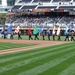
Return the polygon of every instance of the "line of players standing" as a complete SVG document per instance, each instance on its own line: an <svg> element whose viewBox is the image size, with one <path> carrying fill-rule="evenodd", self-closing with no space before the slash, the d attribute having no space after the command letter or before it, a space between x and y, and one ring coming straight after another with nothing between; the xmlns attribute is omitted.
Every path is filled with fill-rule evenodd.
<svg viewBox="0 0 75 75"><path fill-rule="evenodd" d="M12 30L12 32L8 34L9 35L9 39L13 39L14 32ZM20 31L16 34L18 34L18 39L22 39L21 35L21 31ZM4 39L7 39L6 34L7 36L6 32L4 32Z"/></svg>
<svg viewBox="0 0 75 75"><path fill-rule="evenodd" d="M69 38L69 34L66 34L64 42L65 41L67 40L70 41L68 40L75 41L74 36L74 30L71 30L70 34L71 36L71 38ZM55 41L55 36L58 36L58 39L56 40L61 41L61 31L59 35L56 35L57 32L56 31L54 35L53 33L53 41ZM31 29L29 27L27 33L29 35L28 39L31 40L33 40L32 35ZM51 33L49 27L46 31L47 37L48 35L48 40L50 40ZM45 31L44 31L40 34L42 35L42 39L45 40ZM18 33L18 39L22 39L20 30ZM10 39L14 39L13 38L14 33L12 31L10 34ZM39 40L38 35L38 33L33 36L35 36L34 39L35 41L36 39ZM6 37L6 33L4 31L4 39L8 38Z"/></svg>
<svg viewBox="0 0 75 75"><path fill-rule="evenodd" d="M68 41L66 40L70 41L68 40L75 41L74 36L74 30L72 30L71 29L70 34L66 34L65 36L65 40L63 41ZM58 37L57 41L61 41L61 30L59 34L60 35L57 35L57 31L55 31L55 33L53 35L53 41L55 41L55 36L58 36ZM46 31L47 37L48 35L48 40L50 40L51 33L49 27ZM32 35L31 29L30 28L28 29L29 41L30 39L33 40ZM45 31L44 31L40 34L42 35L42 39L45 40ZM34 38L35 41L36 39L39 40L38 35L37 33ZM71 35L71 38L69 38L69 35Z"/></svg>

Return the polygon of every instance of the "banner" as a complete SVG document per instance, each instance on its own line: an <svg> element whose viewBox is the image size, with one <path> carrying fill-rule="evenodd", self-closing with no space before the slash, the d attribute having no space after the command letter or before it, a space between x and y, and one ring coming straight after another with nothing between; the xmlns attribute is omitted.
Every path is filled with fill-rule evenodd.
<svg viewBox="0 0 75 75"><path fill-rule="evenodd" d="M39 32L37 27L35 25L34 27L33 34L38 34L38 32Z"/></svg>
<svg viewBox="0 0 75 75"><path fill-rule="evenodd" d="M10 27L8 28L6 33L8 34L12 32L12 26L8 26Z"/></svg>
<svg viewBox="0 0 75 75"><path fill-rule="evenodd" d="M39 33L42 33L44 29L44 26L42 26L39 31Z"/></svg>
<svg viewBox="0 0 75 75"><path fill-rule="evenodd" d="M18 33L20 28L19 26L15 29L14 33Z"/></svg>

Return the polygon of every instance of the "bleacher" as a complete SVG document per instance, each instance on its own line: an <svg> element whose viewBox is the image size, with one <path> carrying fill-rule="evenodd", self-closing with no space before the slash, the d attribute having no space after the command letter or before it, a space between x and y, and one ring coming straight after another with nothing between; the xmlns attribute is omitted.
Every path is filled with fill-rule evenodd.
<svg viewBox="0 0 75 75"><path fill-rule="evenodd" d="M23 8L28 9L28 8L31 9L35 8L35 4L37 8L53 8L51 9L55 8L53 9L60 9L58 8L62 9L75 9L75 3L73 3L73 0L20 0L19 3L16 4L15 7L11 8L14 9L15 9L19 7L18 5L22 5L23 6L22 9L25 9ZM32 5L33 5L33 6L32 7ZM30 8L30 6L31 6L31 7ZM45 6L46 6L47 7L45 7ZM20 10L21 10L21 9L20 8ZM75 0L74 0L74 1L75 1ZM56 8L56 7L57 7L57 8Z"/></svg>
<svg viewBox="0 0 75 75"><path fill-rule="evenodd" d="M75 6L60 6L59 9L74 9L75 7Z"/></svg>
<svg viewBox="0 0 75 75"><path fill-rule="evenodd" d="M53 2L58 2L62 0L60 0L53 0Z"/></svg>
<svg viewBox="0 0 75 75"><path fill-rule="evenodd" d="M34 3L39 2L39 0L33 0Z"/></svg>
<svg viewBox="0 0 75 75"><path fill-rule="evenodd" d="M40 2L50 2L52 0L40 0Z"/></svg>
<svg viewBox="0 0 75 75"><path fill-rule="evenodd" d="M49 9L52 10L52 14L54 12L60 12L56 10L63 9L62 13L63 11L64 13L66 9L67 11L70 10L75 10L75 1L74 3L75 0L20 0L19 3L18 3L10 10L14 11L14 10L26 12L25 10L27 10L27 13L29 9L33 9L31 10L35 9L40 10L40 11L36 11L39 12L40 12L42 11L39 9L44 9L48 8L49 11ZM24 27L26 27L31 24L33 25L31 26L37 25L39 28L40 26L39 25L43 25L41 24L46 25L47 23L47 25L52 27L54 22L54 21L58 21L56 20L54 20L58 18L57 17L54 19L55 18L47 19L47 18L43 20L40 21L38 20L42 18L39 18L36 22L34 17L34 19L30 18L32 19L28 18L30 19L24 18L16 19L13 23L13 25L18 25L19 24ZM65 26L65 22L67 23L68 24L72 23L70 22L75 22L74 20L75 19L71 20L73 18L70 19L66 18L66 19L64 23L61 24L61 22L56 23L62 27L64 24ZM39 14L41 13L37 13ZM63 18L62 19L63 21ZM21 20L23 21L20 21ZM75 28L75 25L74 26Z"/></svg>
<svg viewBox="0 0 75 75"><path fill-rule="evenodd" d="M30 0L20 0L19 3L24 3L22 2L28 3L32 1Z"/></svg>
<svg viewBox="0 0 75 75"><path fill-rule="evenodd" d="M56 6L39 6L38 9L42 9L46 8L55 9L58 7Z"/></svg>
<svg viewBox="0 0 75 75"><path fill-rule="evenodd" d="M17 10L23 5L16 5L11 9L13 10Z"/></svg>
<svg viewBox="0 0 75 75"><path fill-rule="evenodd" d="M59 1L64 2L70 2L72 0L53 0L53 2L61 2Z"/></svg>
<svg viewBox="0 0 75 75"><path fill-rule="evenodd" d="M21 10L29 9L33 9L38 5L26 5L22 7Z"/></svg>

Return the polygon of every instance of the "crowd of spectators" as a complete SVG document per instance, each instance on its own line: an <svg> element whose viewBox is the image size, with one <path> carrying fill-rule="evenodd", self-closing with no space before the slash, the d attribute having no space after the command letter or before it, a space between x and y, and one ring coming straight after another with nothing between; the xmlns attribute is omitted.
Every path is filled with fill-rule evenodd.
<svg viewBox="0 0 75 75"><path fill-rule="evenodd" d="M33 27L35 24L37 27L41 27L43 25L46 27L50 26L48 27L54 27L56 25L62 27L66 27L66 24L68 26L72 24L73 26L74 27L75 27L74 23L75 25L75 18L71 17L12 17L6 20L6 24L11 23L9 24L14 24L12 25L18 27L16 26L24 27L30 27L28 26Z"/></svg>

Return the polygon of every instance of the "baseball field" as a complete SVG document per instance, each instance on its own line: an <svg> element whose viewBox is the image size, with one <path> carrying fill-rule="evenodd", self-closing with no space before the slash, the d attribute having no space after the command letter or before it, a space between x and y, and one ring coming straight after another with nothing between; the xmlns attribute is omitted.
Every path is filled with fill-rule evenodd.
<svg viewBox="0 0 75 75"><path fill-rule="evenodd" d="M59 41L49 41L35 40L37 41L33 40L14 40L0 39L0 75L75 75L75 42L71 42Z"/></svg>

